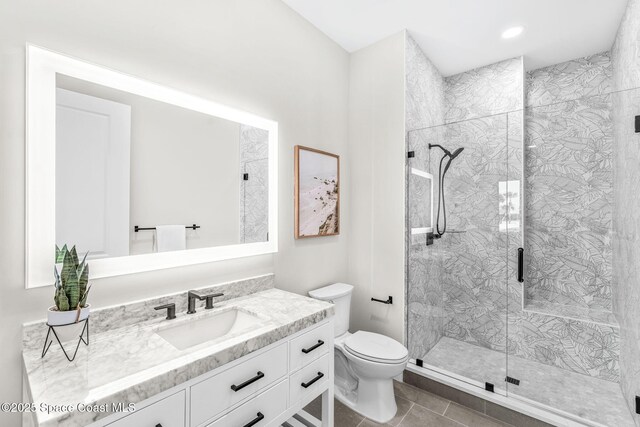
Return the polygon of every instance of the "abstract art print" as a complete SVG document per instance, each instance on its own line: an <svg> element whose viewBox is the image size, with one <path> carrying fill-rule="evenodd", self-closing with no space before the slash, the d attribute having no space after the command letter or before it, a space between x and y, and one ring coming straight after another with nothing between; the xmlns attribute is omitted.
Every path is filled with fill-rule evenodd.
<svg viewBox="0 0 640 427"><path fill-rule="evenodd" d="M295 146L295 237L300 238L326 236L339 234L339 156L319 150L301 146Z"/></svg>

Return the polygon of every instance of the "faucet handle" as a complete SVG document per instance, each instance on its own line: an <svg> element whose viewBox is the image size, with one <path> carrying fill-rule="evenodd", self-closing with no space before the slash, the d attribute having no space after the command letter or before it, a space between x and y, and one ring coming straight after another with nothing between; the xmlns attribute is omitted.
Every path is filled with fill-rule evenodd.
<svg viewBox="0 0 640 427"><path fill-rule="evenodd" d="M213 299L219 297L224 296L224 293L218 293L214 294L206 295L205 298L206 300L205 309L212 309L213 307Z"/></svg>
<svg viewBox="0 0 640 427"><path fill-rule="evenodd" d="M169 320L177 318L175 314L176 310L175 303L169 303L160 306L154 307L155 310L159 310L166 309L167 311L167 315L166 319Z"/></svg>

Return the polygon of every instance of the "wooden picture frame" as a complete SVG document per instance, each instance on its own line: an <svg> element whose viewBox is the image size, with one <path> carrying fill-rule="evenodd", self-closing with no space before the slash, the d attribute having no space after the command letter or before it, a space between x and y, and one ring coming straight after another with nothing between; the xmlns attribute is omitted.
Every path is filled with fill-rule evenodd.
<svg viewBox="0 0 640 427"><path fill-rule="evenodd" d="M294 231L296 239L314 237L340 235L340 156L331 153L304 146L296 145L294 149L294 195L295 217Z"/></svg>

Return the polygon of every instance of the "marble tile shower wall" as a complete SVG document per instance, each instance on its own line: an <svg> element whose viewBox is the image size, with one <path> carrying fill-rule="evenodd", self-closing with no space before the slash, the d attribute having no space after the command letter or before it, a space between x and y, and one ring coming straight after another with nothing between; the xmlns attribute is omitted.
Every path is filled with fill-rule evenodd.
<svg viewBox="0 0 640 427"><path fill-rule="evenodd" d="M447 220L447 233L435 244L442 247L444 254L442 258L445 320L443 335L495 350L504 351L506 347L507 295L505 291L507 235L500 231L500 181L504 182L507 175L507 114L500 114L447 125L442 139L431 138L448 147L464 147L464 153L459 156L447 174L444 186L448 209ZM431 170L438 170L439 154L432 157Z"/></svg>
<svg viewBox="0 0 640 427"><path fill-rule="evenodd" d="M444 79L447 111L441 134L429 137L450 149L464 147L465 151L455 161L448 173L445 188L448 210L448 233L437 243L442 253L442 280L444 291L444 335L453 338L499 351L505 351L507 347L507 294L506 290L508 230L507 223L502 220L500 206L505 204L505 189L500 187L507 184L509 173L508 155L516 153L510 152L508 141L510 127L508 113L523 110L524 70L521 58L514 58ZM430 170L438 172L439 153L431 159ZM522 125L514 122L514 128Z"/></svg>
<svg viewBox="0 0 640 427"><path fill-rule="evenodd" d="M448 123L479 118L523 109L524 83L522 58L514 58L445 78L445 91L446 107L445 122Z"/></svg>
<svg viewBox="0 0 640 427"><path fill-rule="evenodd" d="M526 296L527 300L599 310L611 310L611 244L613 185L612 155L613 133L611 85L612 69L609 53L603 53L533 71L527 74L526 159L526 252L528 256Z"/></svg>
<svg viewBox="0 0 640 427"><path fill-rule="evenodd" d="M575 372L611 381L619 381L619 328L607 313L611 311L612 275L611 231L613 193L612 180L612 155L613 133L612 110L612 66L609 53L606 52L532 71L527 74L527 105L525 123L524 184L527 264L523 299L524 310L510 305L510 353Z"/></svg>
<svg viewBox="0 0 640 427"><path fill-rule="evenodd" d="M635 414L635 396L640 396L640 177L638 170L640 162L640 136L635 133L631 122L634 116L640 114L640 23L640 0L629 0L628 5L612 49L613 75L614 88L617 92L613 99L615 146L613 162L614 166L613 261L613 310L620 325L621 342L620 361L621 380L620 384L628 406L638 427L640 424L640 414Z"/></svg>
<svg viewBox="0 0 640 427"><path fill-rule="evenodd" d="M419 358L425 354L439 341L443 334L443 300L440 254L437 249L433 250L425 245L426 234L411 235L411 229L430 226L430 215L425 215L430 209L431 198L429 182L422 177L410 173L411 168L428 172L429 164L427 141L420 139L421 133L412 131L443 123L445 110L444 91L444 80L437 69L427 58L414 40L406 33L405 48L405 69L406 77L405 98L406 102L405 125L408 137L406 142L408 151L415 150L415 157L410 160L406 180L408 198L407 202L408 220L406 238L407 262L407 302L406 306L407 328L407 341L410 357Z"/></svg>

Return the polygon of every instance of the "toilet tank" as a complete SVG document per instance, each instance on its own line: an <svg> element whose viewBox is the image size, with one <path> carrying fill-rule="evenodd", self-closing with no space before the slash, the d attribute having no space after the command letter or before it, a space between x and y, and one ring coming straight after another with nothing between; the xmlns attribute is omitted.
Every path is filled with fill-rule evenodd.
<svg viewBox="0 0 640 427"><path fill-rule="evenodd" d="M335 337L340 336L348 331L350 318L350 309L351 295L353 290L353 286L345 283L336 283L331 285L316 289L308 293L310 297L321 300L331 302L335 305L335 319L334 323L335 327Z"/></svg>

